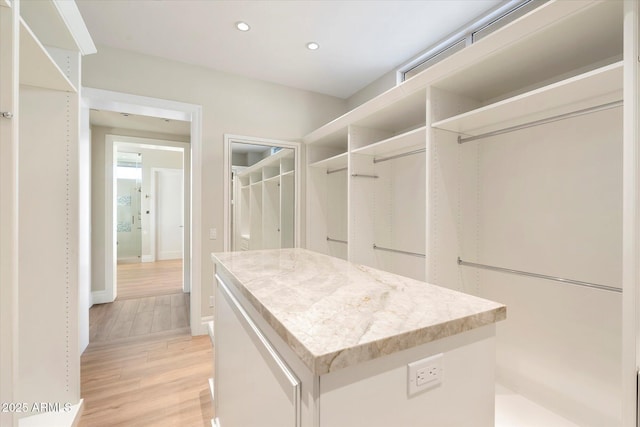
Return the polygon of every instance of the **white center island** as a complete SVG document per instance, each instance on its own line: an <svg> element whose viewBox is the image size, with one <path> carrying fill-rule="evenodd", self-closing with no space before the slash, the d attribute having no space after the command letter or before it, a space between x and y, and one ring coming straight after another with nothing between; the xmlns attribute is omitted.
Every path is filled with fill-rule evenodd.
<svg viewBox="0 0 640 427"><path fill-rule="evenodd" d="M215 273L214 353L215 357L215 417L218 427L388 427L434 426L489 427L494 425L494 405L495 323L506 318L506 307L501 304L302 249L284 249L213 254Z"/></svg>

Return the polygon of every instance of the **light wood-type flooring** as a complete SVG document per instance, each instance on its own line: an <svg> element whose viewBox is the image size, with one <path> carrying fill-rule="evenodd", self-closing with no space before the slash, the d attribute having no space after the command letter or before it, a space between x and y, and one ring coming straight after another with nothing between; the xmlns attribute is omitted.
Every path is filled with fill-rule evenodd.
<svg viewBox="0 0 640 427"><path fill-rule="evenodd" d="M182 286L183 282L182 275L182 259L166 260L154 262L122 263L117 265L117 300L136 298L141 298L147 296L155 296L173 294L182 291Z"/></svg>
<svg viewBox="0 0 640 427"><path fill-rule="evenodd" d="M90 343L81 358L81 394L84 401L84 409L79 425L83 427L122 426L172 426L181 427L210 426L213 413L208 381L212 376L213 354L209 336L192 337L188 325L189 295L181 292L181 265L170 267L163 260L162 265L124 264L125 269L118 268L119 280L118 298L114 303L95 305L90 309ZM164 293L170 281L174 282L173 293ZM141 274L142 268L155 274ZM123 278L125 286L119 285Z"/></svg>

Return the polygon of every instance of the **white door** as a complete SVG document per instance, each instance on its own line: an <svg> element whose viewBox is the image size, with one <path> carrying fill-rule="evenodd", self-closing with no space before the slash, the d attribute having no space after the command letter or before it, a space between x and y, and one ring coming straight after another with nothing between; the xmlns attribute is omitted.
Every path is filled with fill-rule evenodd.
<svg viewBox="0 0 640 427"><path fill-rule="evenodd" d="M169 259L178 259L183 257L183 232L184 228L183 217L183 171L179 169L156 169L155 174L156 216L156 259L160 260Z"/></svg>

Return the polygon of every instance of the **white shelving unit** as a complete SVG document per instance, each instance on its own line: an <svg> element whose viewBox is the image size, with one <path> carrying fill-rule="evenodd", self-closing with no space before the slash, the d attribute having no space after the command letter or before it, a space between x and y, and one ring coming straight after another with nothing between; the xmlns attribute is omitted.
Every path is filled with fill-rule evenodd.
<svg viewBox="0 0 640 427"><path fill-rule="evenodd" d="M307 248L506 303L508 319L497 326L497 388L504 386L521 394L516 397L546 411L543 419L556 419L583 426L635 426L635 356L623 338L632 339L638 309L633 302L640 284L628 273L638 266L640 254L628 244L640 227L640 218L622 206L637 206L639 166L632 160L638 151L637 37L638 5L633 2L549 1L407 81L304 137L307 148ZM340 253L325 240L329 234L347 242Z"/></svg>
<svg viewBox="0 0 640 427"><path fill-rule="evenodd" d="M581 109L587 109L622 100L622 81L623 63L620 61L586 73L578 75L544 87L433 123L432 127L465 135L474 136L545 119L552 119L560 115L568 114Z"/></svg>
<svg viewBox="0 0 640 427"><path fill-rule="evenodd" d="M2 402L22 402L30 408L41 402L65 402L73 405L69 413L44 412L1 413L1 425L73 425L81 411L80 386L80 358L83 327L88 332L88 302L81 298L89 295L83 265L89 262L80 236L88 232L88 217L82 215L89 199L80 191L80 161L84 161L79 133L81 55L96 52L74 2L50 1L0 3L2 24L0 28L2 81L1 110L13 113L13 118L1 118L2 157L1 178L3 185L1 211L3 272L2 277L3 290L1 299L3 350L1 361ZM15 319L17 324L5 323L3 319Z"/></svg>
<svg viewBox="0 0 640 427"><path fill-rule="evenodd" d="M310 249L414 278L424 279L425 174L426 108L425 92L397 99L391 105L385 106L367 116L359 116L358 120L342 122L344 130L334 130L340 120L326 125L331 131L318 130L305 138L308 148L308 227L307 244ZM321 158L313 153L328 152L335 147L341 147L338 154ZM335 136L343 137L341 144Z"/></svg>
<svg viewBox="0 0 640 427"><path fill-rule="evenodd" d="M235 211L234 232L236 245L235 250L263 249L294 247L294 237L295 175L293 152L286 148L237 173L234 182L234 193L239 195L238 202L234 207Z"/></svg>

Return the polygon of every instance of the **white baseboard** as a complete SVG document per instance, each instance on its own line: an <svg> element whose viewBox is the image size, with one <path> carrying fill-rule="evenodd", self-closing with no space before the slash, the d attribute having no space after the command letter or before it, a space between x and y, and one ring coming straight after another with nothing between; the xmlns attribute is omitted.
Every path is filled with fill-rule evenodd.
<svg viewBox="0 0 640 427"><path fill-rule="evenodd" d="M49 427L53 426L60 427L76 427L79 423L83 408L83 399L82 399L76 404L71 406L70 410L66 412L63 410L56 412L47 412L22 418L18 422L18 427Z"/></svg>
<svg viewBox="0 0 640 427"><path fill-rule="evenodd" d="M155 262L155 257L152 255L142 255L141 260L141 262Z"/></svg>
<svg viewBox="0 0 640 427"><path fill-rule="evenodd" d="M106 290L101 290L103 291L92 291L91 296L92 306L93 304L97 304L110 303L114 301L114 300Z"/></svg>
<svg viewBox="0 0 640 427"><path fill-rule="evenodd" d="M192 329L192 336L205 335L209 334L208 328L209 322L213 322L213 316L203 316L199 325L197 325L197 330Z"/></svg>
<svg viewBox="0 0 640 427"><path fill-rule="evenodd" d="M157 259L160 260L181 259L183 258L183 252L181 251L167 251L165 252L159 252L158 255Z"/></svg>

